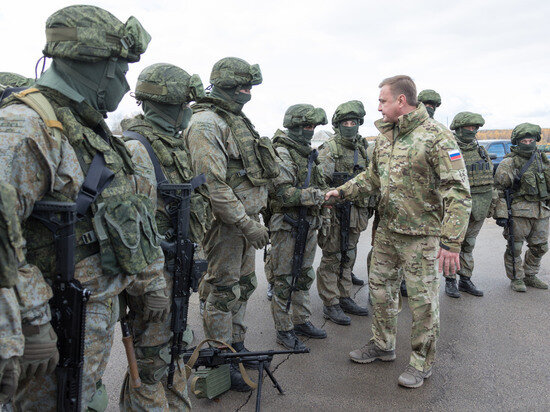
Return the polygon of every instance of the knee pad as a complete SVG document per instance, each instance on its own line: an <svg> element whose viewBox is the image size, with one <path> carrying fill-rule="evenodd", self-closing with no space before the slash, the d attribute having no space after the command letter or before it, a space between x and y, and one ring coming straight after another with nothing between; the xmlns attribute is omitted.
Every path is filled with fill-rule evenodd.
<svg viewBox="0 0 550 412"><path fill-rule="evenodd" d="M465 238L462 244L462 251L465 253L472 253L474 249L476 241L476 238L474 237L469 237Z"/></svg>
<svg viewBox="0 0 550 412"><path fill-rule="evenodd" d="M252 272L249 274L241 277L239 281L240 289L240 295L239 300L245 302L248 300L256 288L257 286L257 280L255 272Z"/></svg>
<svg viewBox="0 0 550 412"><path fill-rule="evenodd" d="M236 304L240 297L240 287L239 283L235 283L230 286L217 286L213 287L212 293L209 294L207 301L211 304L217 309L223 312L231 312L232 307Z"/></svg>
<svg viewBox="0 0 550 412"><path fill-rule="evenodd" d="M529 246L529 249L533 255L537 258L542 258L543 255L547 252L548 252L548 243L547 242L543 243Z"/></svg>
<svg viewBox="0 0 550 412"><path fill-rule="evenodd" d="M302 291L308 291L313 283L313 282L315 278L315 273L312 267L307 267L309 268L302 268L302 270L296 282L296 289Z"/></svg>
<svg viewBox="0 0 550 412"><path fill-rule="evenodd" d="M96 383L96 389L90 401L87 405L87 412L102 412L106 410L108 403L108 397L105 385L102 383L102 379Z"/></svg>
<svg viewBox="0 0 550 412"><path fill-rule="evenodd" d="M153 347L136 347L136 357L139 371L139 375L142 382L149 385L153 385L161 381L167 372L171 358L170 353L170 343Z"/></svg>

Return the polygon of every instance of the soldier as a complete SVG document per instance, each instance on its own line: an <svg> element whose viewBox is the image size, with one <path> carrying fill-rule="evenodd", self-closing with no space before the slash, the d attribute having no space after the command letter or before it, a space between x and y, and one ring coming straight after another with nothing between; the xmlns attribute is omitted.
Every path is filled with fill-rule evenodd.
<svg viewBox="0 0 550 412"><path fill-rule="evenodd" d="M21 316L18 301L14 287L16 283L18 267L24 260L21 230L18 218L15 212L17 199L16 192L12 186L0 180L0 262L3 262L0 266L0 328L2 332L0 336L0 405L10 402L15 394L20 373L19 359L23 355L24 345L24 338L21 326Z"/></svg>
<svg viewBox="0 0 550 412"><path fill-rule="evenodd" d="M512 144L511 153L507 154L499 165L495 174L495 185L498 190L499 198L495 212L496 223L505 228L503 234L508 241L507 248L504 257L506 273L511 280L511 288L517 292L526 292L526 286L542 289L548 289L548 284L537 277L542 257L548 250L548 237L550 210L550 162L546 155L537 150L536 143L541 140L541 130L540 126L528 123L522 123L514 128L511 135ZM523 242L527 242L528 249L522 262L521 254ZM507 206L506 198L507 190L512 206ZM513 224L508 218L513 217Z"/></svg>
<svg viewBox="0 0 550 412"><path fill-rule="evenodd" d="M363 197L349 205L337 206L331 209L330 220L325 220L318 237L318 243L322 250L322 258L317 271L317 288L324 305L323 310L324 317L340 325L349 325L352 319L344 313L367 317L368 309L360 306L351 298L352 272L357 253L357 245L361 232L367 228L368 220L372 214L373 200L369 197ZM369 161L367 154L367 141L358 134L359 125L363 124L365 113L363 105L360 101L352 100L338 106L332 118L332 123L335 134L319 148L319 162L327 182L334 187L339 185L366 169ZM347 251L342 252L342 235L347 236ZM342 228L342 222L347 222L347 227Z"/></svg>
<svg viewBox="0 0 550 412"><path fill-rule="evenodd" d="M204 331L207 338L220 340L232 345L238 351L246 351L244 344L246 329L244 320L247 302L257 285L255 270L255 249L262 249L269 242L268 229L259 222L259 213L267 204L267 183L280 173L270 140L266 137L260 137L241 109L251 98L250 88L263 82L259 65L251 65L239 58L227 57L215 63L210 78L212 85L211 94L193 106L193 115L184 136L188 145L195 174L205 173L214 220L205 237L204 244L209 266L205 279L207 295L203 318ZM233 389L241 391L251 390L244 381L236 365L231 365L231 380ZM257 366L248 362L246 366Z"/></svg>
<svg viewBox="0 0 550 412"><path fill-rule="evenodd" d="M181 133L187 126L192 113L189 103L204 95L202 83L198 75L191 76L181 68L170 64L158 63L145 68L139 75L135 90L135 97L141 105L144 114L140 114L131 119L123 120L121 124L128 147L132 153L139 152L142 143L150 150L151 160L162 172L168 183L188 183L193 176L191 169L189 154ZM142 310L142 298L128 295L126 299L131 312L129 318L134 336L135 347L142 385L138 388L132 388L128 373L121 393L120 402L122 410L185 410L191 407L187 392L185 372L183 365L176 366L173 387L167 388L167 372L170 359L171 315L163 322L146 322ZM191 199L190 240L196 243L202 242L205 233L211 222L211 213L206 191L204 186L196 189ZM171 194L158 191L156 218L158 229L167 242L173 242L177 228L174 227L168 212L173 207L178 207L169 196ZM172 297L172 274L174 270L175 259L167 256L165 264L166 295Z"/></svg>
<svg viewBox="0 0 550 412"><path fill-rule="evenodd" d="M436 108L441 105L441 96L435 90L429 89L421 91L418 95L418 101L424 104L429 115L429 117L433 119Z"/></svg>
<svg viewBox="0 0 550 412"><path fill-rule="evenodd" d="M317 230L322 226L321 205L324 200L324 191L327 187L322 171L316 158L317 152L312 156L311 140L316 126L327 123L326 115L323 109L307 104L296 104L286 109L283 124L287 131L277 130L273 139L274 145L281 160L281 174L270 183L269 200L269 210L271 214L269 225L272 242L270 268L274 278L274 292L271 304L271 308L276 330L276 342L290 349L302 349L306 347L296 335L323 340L327 336L325 331L314 326L310 321L311 309L309 291L316 275L312 267L317 243ZM309 224L304 247L302 264L295 285L295 289L291 291L291 284L293 261L291 257L297 253L299 230L291 221L299 222L300 208L306 208L306 219ZM287 301L291 292L291 305L287 312Z"/></svg>
<svg viewBox="0 0 550 412"><path fill-rule="evenodd" d="M162 271L164 260L154 219L156 195L152 166L143 147L141 157L134 163L123 141L112 134L103 119L106 114L115 110L128 88L125 77L129 64L138 61L151 39L136 18L130 17L125 24L105 10L92 6L70 6L53 13L46 22L46 44L43 55L53 58L52 64L32 88L4 100L0 113L0 178L8 180L18 191L17 214L23 222L23 233L26 243L26 264L20 268L16 287L20 301L25 347L21 362L23 378L14 401L15 410L56 410L56 377L52 374L57 362L56 335L51 326L48 301L53 294L45 279L54 277L56 251L52 233L31 214L36 201L42 200L75 202L79 219L75 226L76 240L74 277L93 294L86 305L86 316L82 386L82 409L105 410L108 397L100 380L107 364L119 311L117 295L125 289L132 295L144 295L143 305L152 320L165 313L169 302L164 293L166 285Z"/></svg>
<svg viewBox="0 0 550 412"><path fill-rule="evenodd" d="M480 231L486 218L491 216L496 201L497 193L493 186L493 166L488 153L484 147L479 145L476 138L476 134L479 128L483 126L485 122L482 116L476 113L466 112L460 112L454 118L450 126L459 147L466 166L472 199L472 208L464 240L461 246L460 257L460 268L457 273L461 276L457 288L456 275L452 274L446 277L445 291L448 296L455 298L460 298L459 290L477 296L483 296L483 291L477 289L471 279L474 266L473 254L476 238Z"/></svg>
<svg viewBox="0 0 550 412"><path fill-rule="evenodd" d="M369 280L374 316L372 326L373 337L366 345L349 353L351 360L360 363L369 363L375 360L391 361L395 359L395 350L400 278L398 268L402 267L409 293L408 301L413 319L411 338L412 352L409 364L398 380L399 385L411 388L421 387L425 378L431 377L439 328L439 280L435 261L439 257L439 271L444 267L445 276L459 269L459 253L471 207L468 182L463 160L455 140L444 126L430 118L423 104L417 104L415 84L410 77L401 75L385 79L380 85L379 110L384 118L374 123L381 132L376 141L374 157L367 170L337 189L329 191L326 196L327 201L332 197L353 201L363 194L370 194L379 188L382 197L379 203L380 223L375 237Z"/></svg>

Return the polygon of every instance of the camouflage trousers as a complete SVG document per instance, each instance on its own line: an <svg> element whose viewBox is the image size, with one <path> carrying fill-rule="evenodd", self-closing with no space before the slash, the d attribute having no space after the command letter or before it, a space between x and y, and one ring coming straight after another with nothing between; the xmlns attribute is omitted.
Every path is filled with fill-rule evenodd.
<svg viewBox="0 0 550 412"><path fill-rule="evenodd" d="M167 378L168 366L171 360L170 349L172 334L170 329L171 323L171 312L164 322L144 322L142 309L144 306L143 297L124 294L126 303L130 310L128 320L133 337L140 378L142 383L139 388L133 388L130 383L129 372L126 373L120 395L119 404L120 411L150 411L159 412L173 410L184 411L192 409L187 390L187 381L182 359L177 362L172 389L167 387ZM172 277L165 271L165 277L168 295L171 296L172 290ZM192 342L183 342L187 344Z"/></svg>
<svg viewBox="0 0 550 412"><path fill-rule="evenodd" d="M331 226L326 236L319 235L318 243L322 250L322 258L319 266L317 270L317 287L319 295L325 306L331 306L339 303L339 298L350 297L352 286L351 274L355 263L357 252L357 246L361 232L350 227L348 249L345 255L348 259L343 263L343 274L340 278L340 264L342 257L340 250L340 224Z"/></svg>
<svg viewBox="0 0 550 412"><path fill-rule="evenodd" d="M537 218L514 217L514 250L516 274L516 279L522 279L525 277L534 276L538 274L540 267L541 259L548 250L549 218L535 219ZM508 245L504 257L504 261L507 277L513 280L513 260L511 252ZM525 241L528 247L523 263L521 256L522 248ZM508 228L504 228L503 236L508 240L509 233Z"/></svg>
<svg viewBox="0 0 550 412"><path fill-rule="evenodd" d="M96 389L96 384L102 377L108 362L114 336L114 331L119 315L118 297L98 301L89 301L86 306L86 324L84 350L84 360L82 382L82 410L86 410L86 405L91 401ZM20 411L56 411L57 381L55 373L41 378L36 378L19 386L14 405L15 410Z"/></svg>
<svg viewBox="0 0 550 412"><path fill-rule="evenodd" d="M474 220L471 214L466 232L464 240L461 245L461 249L459 257L460 259L460 270L456 273L459 275L471 278L474 268L474 260L473 255L476 239L486 219L478 220ZM456 279L456 274L451 274L448 278Z"/></svg>
<svg viewBox="0 0 550 412"><path fill-rule="evenodd" d="M401 279L398 269L402 268L408 292L408 301L412 314L412 323L411 340L412 352L409 363L417 369L426 371L432 366L435 357L436 341L439 335L439 279L436 266L436 260L439 244L439 238L435 236L416 236L393 233L381 224L376 233L369 277L369 286L373 307L372 340L381 350L394 350L396 346L397 318L399 309L399 290Z"/></svg>
<svg viewBox="0 0 550 412"><path fill-rule="evenodd" d="M247 302L258 284L255 273L255 250L236 226L227 224L215 219L211 228L207 233L204 240L204 248L207 254L209 264L208 271L204 279L206 283L204 290L208 292L203 318L203 325L206 338L221 340L229 344L245 341L246 328L244 320Z"/></svg>
<svg viewBox="0 0 550 412"><path fill-rule="evenodd" d="M295 324L302 324L310 320L311 308L309 290L315 278L315 273L312 267L317 245L317 231L310 229L309 236L307 240L301 272L296 282L297 290L293 292L289 313L285 311L286 305L290 292L292 265L292 257L294 253L295 239L291 231L279 230L271 233L272 246L270 256L270 269L273 273L274 285L274 294L270 304L276 331L288 331L293 329Z"/></svg>

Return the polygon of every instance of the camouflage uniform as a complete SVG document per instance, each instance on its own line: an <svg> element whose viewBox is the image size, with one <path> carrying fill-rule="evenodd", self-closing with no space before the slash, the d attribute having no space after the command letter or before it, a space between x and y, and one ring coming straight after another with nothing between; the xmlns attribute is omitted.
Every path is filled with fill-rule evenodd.
<svg viewBox="0 0 550 412"><path fill-rule="evenodd" d="M434 90L430 89L426 89L421 91L418 95L418 101L424 103L431 119L432 117L433 119L436 108L441 105L441 96Z"/></svg>
<svg viewBox="0 0 550 412"><path fill-rule="evenodd" d="M210 80L214 87L210 96L202 99L193 108L193 115L184 136L190 151L194 174L205 173L214 218L212 226L207 232L203 244L209 263L209 268L204 280L207 284L208 295L203 316L203 324L206 337L221 340L230 344L243 343L247 329L244 320L247 302L257 285L255 270L255 253L253 243L246 228L252 227L260 231L265 230L264 240L259 247L263 247L267 241L267 230L260 228L258 213L267 205L267 181L277 174L265 167L268 161L275 165L275 157L259 159L269 150L273 151L269 139L259 137L253 126L242 111L242 105L231 100L242 86L250 87L261 83L261 74L257 65L250 65L243 60L235 58L224 58L214 65ZM214 92L219 90L226 95L227 99L218 97Z"/></svg>
<svg viewBox="0 0 550 412"><path fill-rule="evenodd" d="M19 372L19 357L23 356L24 340L21 325L21 316L16 294L13 288L17 279L17 271L19 264L23 262L24 258L22 249L23 245L20 224L15 212L17 201L17 195L13 187L3 181L0 181L0 259L1 263L0 268L0 405L8 402L15 393Z"/></svg>
<svg viewBox="0 0 550 412"><path fill-rule="evenodd" d="M22 221L26 243L26 264L21 267L15 287L20 301L23 327L47 325L50 319L49 300L53 294L45 279L51 276L55 266L55 252L51 232L30 216L35 202L41 200L75 201L93 157L100 152L113 176L112 181L76 224L75 278L92 293L86 307L82 400L83 408L91 401L107 364L118 316L118 294L125 289L134 296L162 290L165 286L162 270L164 261L161 250L154 236L156 229L153 218L156 196L151 164L144 149L133 161L122 140L112 135L98 110L93 108L78 91L57 77L57 85L63 93L46 86L28 90L5 101L0 111L0 178L8 181L18 190L17 214ZM122 63L137 61L151 39L135 18L130 18L125 25L107 11L91 6L70 6L53 14L47 21L47 43L43 53L49 57L79 60L93 68L95 64L116 65L117 57L122 57ZM27 380L20 385L14 404L15 410L56 410L56 380L53 374ZM134 222L141 221L143 225L137 239L129 237L135 233ZM40 80L56 76L50 67ZM125 246L131 243L137 247L131 251ZM105 43L106 34L113 42ZM110 63L103 63L111 56ZM111 229L116 228L117 236ZM110 227L107 218L114 226Z"/></svg>
<svg viewBox="0 0 550 412"><path fill-rule="evenodd" d="M188 183L193 177L188 151L180 132L185 126L185 114L192 110L186 107L187 103L204 94L202 83L197 75L191 76L178 67L167 64L155 64L143 70L138 79L135 94L136 99L141 102L146 115L137 115L133 119L123 120L121 124L130 152L139 151L141 144L130 135L125 134L127 130L141 135L150 143L164 174L170 183ZM120 400L121 410L185 410L191 407L187 391L187 384L183 364L176 368L172 389L167 387L167 372L170 359L171 315L161 322L148 322L143 318L141 298L128 295L126 301L130 309L129 319L133 334L137 360L142 384L140 388L132 388L128 372L121 393ZM190 241L200 243L211 221L211 214L205 187L199 187L191 197ZM173 241L175 229L167 212L169 205L159 193L157 201L156 219L159 231L167 241ZM166 295L171 299L172 289L172 278L170 274L173 270L174 260L165 260ZM165 114L173 108L172 116ZM184 120L178 123L178 116Z"/></svg>
<svg viewBox="0 0 550 412"><path fill-rule="evenodd" d="M542 282L535 277L539 273L541 258L548 250L548 237L550 210L550 163L546 155L535 149L535 156L534 160L524 173L517 188L513 190L512 199L512 212L514 227L514 248L516 275L516 279L529 286L533 286L534 282ZM530 158L532 154L522 152L518 146L513 146L511 153L507 154L498 167L495 176L495 185L499 193L499 199L494 216L497 220L508 218L506 203L504 197L504 191L512 186L520 171ZM512 131L512 143L518 145L519 141L526 137L531 137L538 141L541 137L541 130L539 126L523 122ZM511 251L508 246L504 256L504 260L507 276L514 281ZM521 256L523 242L527 242L528 249L523 262ZM508 228L505 228L503 235L507 240L509 235Z"/></svg>
<svg viewBox="0 0 550 412"><path fill-rule="evenodd" d="M485 122L481 115L469 112L461 112L455 116L450 126L462 154L466 166L472 199L472 208L464 240L461 246L460 257L460 269L457 273L462 277L471 278L474 267L473 252L476 238L482 227L486 217L490 217L496 201L497 193L494 187L492 162L486 149L478 144L475 138L475 132L471 131L473 138L467 142L463 134L467 133L463 127L468 126L481 127ZM455 279L457 275L451 274L449 278Z"/></svg>
<svg viewBox="0 0 550 412"><path fill-rule="evenodd" d="M273 137L274 145L281 161L281 174L269 184L269 209L271 216L269 223L271 237L270 268L274 278L274 292L271 304L271 308L276 330L285 332L293 330L295 325L301 325L309 322L311 310L309 290L316 276L312 266L315 255L317 240L317 230L322 226L321 206L324 200L322 189L327 188L322 171L316 160L312 170L308 188L303 188L308 170L308 157L312 151L311 147L290 137L288 132L278 130ZM310 224L301 271L296 283L296 290L292 293L291 310L287 313L285 309L290 292L292 273L292 258L295 246L295 229L291 224L284 220L285 214L296 220L301 206L307 207L307 219ZM306 104L299 104L290 107L286 112L283 125L289 129L300 128L307 124L313 125L326 124L326 115L323 110Z"/></svg>
<svg viewBox="0 0 550 412"><path fill-rule="evenodd" d="M319 233L318 242L323 254L320 264L317 270L317 288L320 296L325 306L339 305L339 298L349 298L351 293L352 281L351 275L357 254L357 245L361 232L366 230L376 200L374 196L360 199L352 204L351 208L348 249L342 277L339 276L341 259L340 240L340 224L336 207L330 210L330 219L325 220L324 224ZM342 104L338 107L332 119L335 134L319 148L319 162L325 176L326 181L334 186L333 176L335 172L346 173L351 177L366 169L369 162L366 140L358 134L351 138L342 136L340 132L340 123L349 120L355 120L357 129L362 124L365 113L362 102L357 101L351 101Z"/></svg>
<svg viewBox="0 0 550 412"><path fill-rule="evenodd" d="M372 328L373 336L371 341L381 350L390 351L395 349L400 279L397 268L403 268L413 320L411 337L412 351L410 365L421 371L429 371L434 361L436 342L439 332L439 282L436 265L436 257L439 245L454 252L459 252L471 207L471 202L466 171L456 143L449 131L443 125L429 118L423 103L411 113L401 116L396 124L385 123L381 120L374 123L381 133L377 138L374 157L367 170L339 188L345 200L353 200L362 194L369 194L380 188L381 195L378 210L382 218L375 238L369 281L374 313Z"/></svg>

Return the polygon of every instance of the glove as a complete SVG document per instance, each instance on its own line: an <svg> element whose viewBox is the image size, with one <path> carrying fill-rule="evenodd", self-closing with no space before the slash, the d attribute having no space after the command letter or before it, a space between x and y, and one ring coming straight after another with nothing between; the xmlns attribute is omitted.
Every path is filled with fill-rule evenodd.
<svg viewBox="0 0 550 412"><path fill-rule="evenodd" d="M21 361L21 380L44 376L53 373L59 361L59 354L57 348L57 336L50 323L38 326L30 325L23 325L23 333L25 337L25 343L24 352Z"/></svg>
<svg viewBox="0 0 550 412"><path fill-rule="evenodd" d="M13 357L8 359L0 359L0 405L9 403L15 394L21 370L18 357Z"/></svg>
<svg viewBox="0 0 550 412"><path fill-rule="evenodd" d="M300 197L300 201L301 205L306 206L318 206L323 205L325 193L319 189L309 187L311 188L301 189Z"/></svg>
<svg viewBox="0 0 550 412"><path fill-rule="evenodd" d="M496 218L496 224L501 227L506 227L508 224L508 219L506 218Z"/></svg>
<svg viewBox="0 0 550 412"><path fill-rule="evenodd" d="M263 225L248 217L242 221L241 221L236 224L237 226L242 232L245 237L252 245L257 250L261 249L266 246L269 242L269 234L267 228Z"/></svg>
<svg viewBox="0 0 550 412"><path fill-rule="evenodd" d="M325 202L321 205L324 207L331 207L341 202L341 200L335 197L330 197L328 200L324 201Z"/></svg>
<svg viewBox="0 0 550 412"><path fill-rule="evenodd" d="M154 323L163 322L167 318L169 311L170 300L167 291L164 289L146 293L144 296L144 306L143 313L145 322L156 322Z"/></svg>

